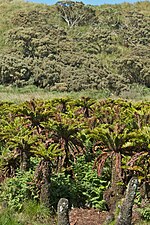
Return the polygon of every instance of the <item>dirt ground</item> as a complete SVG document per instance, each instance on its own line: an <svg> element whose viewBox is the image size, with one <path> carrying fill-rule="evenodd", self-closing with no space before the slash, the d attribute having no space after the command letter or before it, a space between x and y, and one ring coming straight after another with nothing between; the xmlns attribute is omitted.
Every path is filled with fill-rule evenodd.
<svg viewBox="0 0 150 225"><path fill-rule="evenodd" d="M108 212L101 212L98 210L93 209L89 209L75 208L70 211L70 216L69 214L70 220L70 225L101 225L103 224L105 220L108 215Z"/></svg>
<svg viewBox="0 0 150 225"><path fill-rule="evenodd" d="M107 217L109 217L109 212L104 211L102 212L98 210L94 209L87 209L79 208L75 208L71 210L69 215L70 225L103 225L106 220ZM138 213L134 211L132 215L132 221L134 225L138 224L142 225L142 223L140 223L140 219L141 219L139 214Z"/></svg>

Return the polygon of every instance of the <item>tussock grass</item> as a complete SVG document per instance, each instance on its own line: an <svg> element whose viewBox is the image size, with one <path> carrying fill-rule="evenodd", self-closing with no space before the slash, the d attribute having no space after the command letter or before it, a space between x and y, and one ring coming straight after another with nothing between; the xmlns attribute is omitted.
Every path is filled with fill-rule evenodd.
<svg viewBox="0 0 150 225"><path fill-rule="evenodd" d="M9 87L0 86L0 101L19 102L17 103L21 102L28 101L32 99L40 99L45 100L57 98L69 97L75 99L81 98L82 96L89 97L95 99L104 99L109 97L114 98L118 98L129 99L137 101L150 101L150 89L139 85L134 85L130 90L122 92L119 96L113 95L110 91L106 90L88 90L77 92L65 92L51 91L43 89L38 88L34 86L27 86L23 88L19 88Z"/></svg>
<svg viewBox="0 0 150 225"><path fill-rule="evenodd" d="M2 208L1 206L0 217L0 225L40 225L52 225L56 224L56 219L55 217L51 215L50 210L44 206L34 201L24 202L23 210L20 212L16 212L7 208Z"/></svg>
<svg viewBox="0 0 150 225"><path fill-rule="evenodd" d="M69 97L77 99L83 96L90 97L96 99L106 98L110 96L110 93L107 91L102 90L102 91L89 90L77 92L64 92L50 91L43 89L37 88L33 86L29 86L22 88L17 88L0 86L0 101L20 102L27 101L33 99L44 99L42 100L52 99L56 98Z"/></svg>

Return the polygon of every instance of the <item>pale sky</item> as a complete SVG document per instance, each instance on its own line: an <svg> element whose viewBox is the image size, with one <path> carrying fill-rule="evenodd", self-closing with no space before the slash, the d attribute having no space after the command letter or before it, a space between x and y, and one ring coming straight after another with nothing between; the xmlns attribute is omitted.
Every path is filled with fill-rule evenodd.
<svg viewBox="0 0 150 225"><path fill-rule="evenodd" d="M117 4L125 2L133 3L138 1L136 0L79 0L77 1L81 1L85 4L97 5L106 4ZM60 0L25 0L29 2L42 3L50 5L54 4Z"/></svg>

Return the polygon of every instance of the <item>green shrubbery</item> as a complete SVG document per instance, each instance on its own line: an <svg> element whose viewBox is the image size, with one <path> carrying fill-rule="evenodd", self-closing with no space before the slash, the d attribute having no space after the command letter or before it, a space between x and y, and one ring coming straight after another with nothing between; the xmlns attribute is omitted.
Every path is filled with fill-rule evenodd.
<svg viewBox="0 0 150 225"><path fill-rule="evenodd" d="M147 207L145 208L140 211L144 220L150 221L150 207Z"/></svg>
<svg viewBox="0 0 150 225"><path fill-rule="evenodd" d="M149 55L149 11L150 6L150 2L143 2L132 4L128 4L96 6L86 6L82 3L75 3L67 6L67 10L58 4L51 6L42 5L13 1L10 8L10 3L0 3L2 5L0 13L3 17L0 17L2 30L0 37L2 44L0 58L0 84L21 87L28 85L35 85L41 88L46 88L50 90L63 91L78 91L90 89L99 90L107 90L118 95L123 92L128 92L133 84L139 84L149 88L150 86ZM81 18L78 14L82 14Z"/></svg>
<svg viewBox="0 0 150 225"><path fill-rule="evenodd" d="M105 168L107 171L107 175L103 175L101 179L97 176L97 172L93 168L93 160L88 162L83 156L78 158L76 163L72 166L73 176L68 175L66 176L65 172L52 175L51 179L50 192L50 203L52 211L56 212L58 200L62 197L69 199L70 207L84 207L84 206L97 208L101 209L105 209L105 203L103 200L103 192L106 188L107 184L110 179L109 167ZM16 176L8 179L5 181L1 188L1 202L5 205L12 210L22 210L24 207L24 203L32 199L32 201L38 201L39 195L34 178L33 170L28 170L30 171L23 172L19 170L16 174Z"/></svg>
<svg viewBox="0 0 150 225"><path fill-rule="evenodd" d="M30 170L25 172L19 171L17 172L15 177L10 178L6 180L3 184L1 188L1 199L0 199L2 203L12 210L21 210L23 206L24 202L30 199L36 200L38 197L38 195L35 184L33 180L33 172L34 171Z"/></svg>
<svg viewBox="0 0 150 225"><path fill-rule="evenodd" d="M107 209L105 207L105 202L103 199L103 191L105 190L109 180L110 180L109 174L108 172L108 176L106 179L106 176L101 178L101 179L97 176L97 172L93 169L93 161L87 162L84 157L80 157L76 160L78 161L73 166L72 168L73 172L73 177L69 177L71 176L69 175L66 177L65 173L61 173L52 177L51 190L51 194L52 204L56 207L58 201L61 197L68 198L69 200L70 206L75 207L90 207L97 208L101 210Z"/></svg>

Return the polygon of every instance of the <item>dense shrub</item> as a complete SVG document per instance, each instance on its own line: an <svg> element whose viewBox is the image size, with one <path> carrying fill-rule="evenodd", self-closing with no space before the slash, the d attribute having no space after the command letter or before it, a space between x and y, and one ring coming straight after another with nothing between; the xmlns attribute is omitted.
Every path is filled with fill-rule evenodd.
<svg viewBox="0 0 150 225"><path fill-rule="evenodd" d="M87 6L80 2L76 2L69 1L66 7L64 2L51 6L42 5L20 2L11 2L11 10L9 3L5 2L5 7L1 7L2 23L2 31L0 37L1 41L0 70L0 84L8 85L12 85L20 87L26 85L35 85L42 88L47 88L51 90L68 91L78 91L90 89L103 90L101 89L109 90L117 95L130 89L130 85L135 84L141 84L149 88L150 87L149 54L149 14L150 2L143 2L132 4L128 4L96 6ZM11 12L8 16L9 10Z"/></svg>
<svg viewBox="0 0 150 225"><path fill-rule="evenodd" d="M69 199L70 206L75 207L90 207L97 208L101 210L107 209L105 207L105 202L103 199L103 193L107 186L110 179L109 165L105 169L105 175L101 178L97 177L97 173L93 168L93 160L88 161L87 162L85 157L83 156L78 158L76 163L72 166L73 175L72 177L69 175L66 177L65 173L61 173L52 177L51 186L51 201L52 206L56 209L57 203L61 197L63 197ZM107 175L106 176L106 171L107 171Z"/></svg>
<svg viewBox="0 0 150 225"><path fill-rule="evenodd" d="M36 186L33 180L33 172L31 169L30 171L24 172L19 171L17 172L15 177L10 178L6 180L5 181L1 187L1 196L0 200L2 203L3 204L7 206L11 209L16 210L21 210L25 201L32 199L34 200L38 198L38 194L37 191Z"/></svg>

